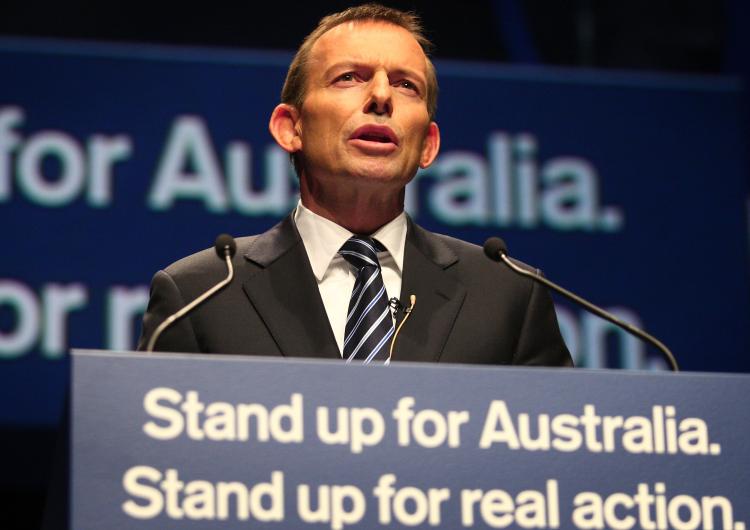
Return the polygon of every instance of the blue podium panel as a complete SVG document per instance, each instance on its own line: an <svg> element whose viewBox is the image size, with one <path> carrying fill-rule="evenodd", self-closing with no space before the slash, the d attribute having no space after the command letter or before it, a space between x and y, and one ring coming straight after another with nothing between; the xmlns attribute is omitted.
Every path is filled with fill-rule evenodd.
<svg viewBox="0 0 750 530"><path fill-rule="evenodd" d="M749 376L736 375L636 374L628 372L422 365L356 366L330 361L292 361L222 356L156 355L78 351L73 354L72 527L77 529L266 528L419 528L744 529L750 513Z"/></svg>

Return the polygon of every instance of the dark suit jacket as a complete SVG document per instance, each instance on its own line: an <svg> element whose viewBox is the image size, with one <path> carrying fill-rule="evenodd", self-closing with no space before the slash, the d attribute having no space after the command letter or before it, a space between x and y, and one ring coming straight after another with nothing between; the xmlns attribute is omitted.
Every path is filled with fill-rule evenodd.
<svg viewBox="0 0 750 530"><path fill-rule="evenodd" d="M401 293L402 302L408 307L409 294L417 295L414 311L399 333L393 355L393 361L434 361L458 363L478 363L568 366L573 364L560 334L550 296L542 286L487 258L480 247L456 239L427 232L409 220L406 240ZM274 356L340 358L339 353L305 249L291 215L265 234L237 239L237 253L233 259L235 278L229 286L165 332L156 343L157 351L196 352ZM178 261L154 276L139 347L144 349L146 341L159 323L226 276L226 267L211 248Z"/></svg>

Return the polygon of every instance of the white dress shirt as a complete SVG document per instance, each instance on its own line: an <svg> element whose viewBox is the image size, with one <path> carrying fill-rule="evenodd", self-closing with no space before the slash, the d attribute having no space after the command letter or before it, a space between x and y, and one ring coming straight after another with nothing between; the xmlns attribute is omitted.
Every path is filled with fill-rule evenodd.
<svg viewBox="0 0 750 530"><path fill-rule="evenodd" d="M354 234L333 222L312 212L299 201L294 216L294 220L305 247L340 353L343 352L343 346L349 301L356 279L356 271L338 252L342 245ZM406 217L403 212L369 237L377 239L387 250L377 254L388 299L400 297L405 241L407 229Z"/></svg>

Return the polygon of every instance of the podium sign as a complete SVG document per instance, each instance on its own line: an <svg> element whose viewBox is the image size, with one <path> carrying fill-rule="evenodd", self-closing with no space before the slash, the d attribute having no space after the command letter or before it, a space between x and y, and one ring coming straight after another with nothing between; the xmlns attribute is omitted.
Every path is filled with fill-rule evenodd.
<svg viewBox="0 0 750 530"><path fill-rule="evenodd" d="M683 374L402 364L387 366L355 366L333 361L298 361L211 355L145 354L73 351L72 527L78 529L266 528L289 529L320 528L441 528L722 529L743 530L750 515L750 376L739 375Z"/></svg>

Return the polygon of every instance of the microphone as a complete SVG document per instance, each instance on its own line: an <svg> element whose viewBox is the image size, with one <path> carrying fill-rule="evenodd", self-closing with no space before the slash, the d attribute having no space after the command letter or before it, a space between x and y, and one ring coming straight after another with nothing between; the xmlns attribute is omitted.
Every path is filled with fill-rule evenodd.
<svg viewBox="0 0 750 530"><path fill-rule="evenodd" d="M667 362L672 371L679 372L679 367L673 354L662 342L646 332L634 326L619 319L612 314L558 285L537 273L525 269L516 264L508 257L506 243L498 237L490 237L485 243L483 248L486 255L494 261L503 262L515 272L539 282L575 302L596 315L614 324L635 336L651 344L657 348Z"/></svg>
<svg viewBox="0 0 750 530"><path fill-rule="evenodd" d="M402 320L398 324L396 328L390 344L388 357L383 365L389 365L392 358L393 352L398 335L403 326L412 314L416 304L416 295L412 294L409 297L410 301L410 305L408 308L404 306L398 298L394 297L390 299L389 303L391 307L396 313L403 312L404 315Z"/></svg>
<svg viewBox="0 0 750 530"><path fill-rule="evenodd" d="M230 283L234 275L234 271L232 263L232 258L236 252L236 243L233 237L227 234L220 234L215 241L214 248L219 258L225 261L228 271L226 278L225 278L178 311L166 318L156 329L149 340L146 348L146 352L151 353L158 339L163 332L198 306Z"/></svg>
<svg viewBox="0 0 750 530"><path fill-rule="evenodd" d="M388 302L389 306L394 314L394 315L405 310L406 308L403 304L398 298L394 297L391 297Z"/></svg>

